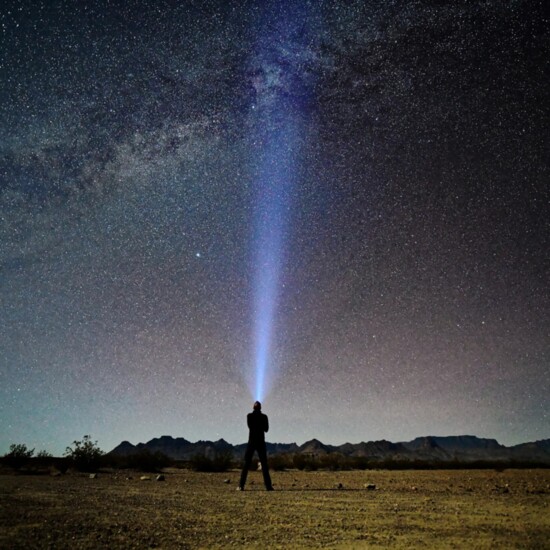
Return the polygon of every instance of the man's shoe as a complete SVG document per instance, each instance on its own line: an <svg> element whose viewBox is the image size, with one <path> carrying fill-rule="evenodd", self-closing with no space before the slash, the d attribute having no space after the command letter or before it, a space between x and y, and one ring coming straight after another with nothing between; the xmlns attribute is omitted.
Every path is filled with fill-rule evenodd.
<svg viewBox="0 0 550 550"><path fill-rule="evenodd" d="M274 491L274 488L273 487L269 487L265 489L268 491Z"/></svg>
<svg viewBox="0 0 550 550"><path fill-rule="evenodd" d="M235 490L240 491L244 491L244 487L240 487L240 486Z"/></svg>

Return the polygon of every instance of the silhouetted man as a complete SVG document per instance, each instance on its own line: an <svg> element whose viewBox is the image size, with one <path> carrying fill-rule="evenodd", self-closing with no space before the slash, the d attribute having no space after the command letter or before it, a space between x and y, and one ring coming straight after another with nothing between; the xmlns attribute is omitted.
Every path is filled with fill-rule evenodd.
<svg viewBox="0 0 550 550"><path fill-rule="evenodd" d="M249 429L249 437L242 471L238 490L244 490L248 472L254 452L257 451L261 465L265 487L269 491L273 490L272 484L268 468L265 438L265 433L269 430L268 417L261 412L261 403L256 401L253 406L253 412L247 415L247 422Z"/></svg>

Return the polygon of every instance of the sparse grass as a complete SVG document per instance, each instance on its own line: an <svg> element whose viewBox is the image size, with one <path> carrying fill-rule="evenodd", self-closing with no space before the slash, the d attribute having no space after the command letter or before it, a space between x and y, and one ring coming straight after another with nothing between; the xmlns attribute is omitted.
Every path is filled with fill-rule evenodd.
<svg viewBox="0 0 550 550"><path fill-rule="evenodd" d="M132 474L132 479L126 479L127 473L100 473L96 480L77 473L58 477L0 475L0 548L226 548L368 548L550 548L550 470L462 471L378 471L314 472L288 471L272 473L276 491L272 493L264 491L260 472L251 472L245 493L236 492L239 471L221 474L166 470L166 482L140 481L140 473ZM376 490L366 490L366 483L376 483Z"/></svg>

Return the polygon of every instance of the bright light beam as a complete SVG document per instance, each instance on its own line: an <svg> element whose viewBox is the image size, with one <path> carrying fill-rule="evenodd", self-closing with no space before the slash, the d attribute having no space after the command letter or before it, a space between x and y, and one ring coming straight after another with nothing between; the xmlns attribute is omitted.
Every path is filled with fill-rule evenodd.
<svg viewBox="0 0 550 550"><path fill-rule="evenodd" d="M284 248L291 206L295 141L292 126L289 122L270 137L263 163L263 168L260 178L257 208L256 251L255 302L255 378L254 395L255 399L262 400L272 380L272 364L275 317L280 290L280 281L284 260Z"/></svg>
<svg viewBox="0 0 550 550"><path fill-rule="evenodd" d="M254 227L255 274L254 279L254 370L249 379L249 386L254 398L261 401L270 389L276 369L275 348L277 307L281 292L281 278L285 268L285 248L288 237L300 137L300 123L304 99L307 95L302 77L301 65L305 49L304 25L307 20L301 2L288 2L281 11L276 2L265 16L265 28L270 28L261 37L256 54L253 60L252 83L255 90L255 100L251 110L254 127L253 141L256 145L257 159L257 172Z"/></svg>

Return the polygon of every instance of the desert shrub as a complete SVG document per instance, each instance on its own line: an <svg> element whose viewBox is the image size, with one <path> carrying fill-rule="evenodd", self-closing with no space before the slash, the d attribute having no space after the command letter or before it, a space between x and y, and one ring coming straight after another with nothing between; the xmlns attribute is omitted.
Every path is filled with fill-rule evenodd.
<svg viewBox="0 0 550 550"><path fill-rule="evenodd" d="M81 441L73 441L73 447L67 447L64 454L69 458L73 466L80 471L89 472L97 471L101 464L101 458L104 453L97 445L97 441L93 442L90 435L85 435Z"/></svg>
<svg viewBox="0 0 550 550"><path fill-rule="evenodd" d="M52 454L45 450L42 450L37 453L36 457L42 459L52 458L53 456Z"/></svg>
<svg viewBox="0 0 550 550"><path fill-rule="evenodd" d="M372 462L366 457L353 457L349 459L350 463L350 467L353 469L364 470L369 468L372 467Z"/></svg>
<svg viewBox="0 0 550 550"><path fill-rule="evenodd" d="M29 460L34 454L34 449L29 450L25 444L12 444L8 453L4 455L5 461L8 465L16 469L19 469L26 464Z"/></svg>
<svg viewBox="0 0 550 550"><path fill-rule="evenodd" d="M349 469L349 465L347 460L343 455L336 453L329 453L320 457L319 462L321 468L326 469L333 471Z"/></svg>
<svg viewBox="0 0 550 550"><path fill-rule="evenodd" d="M199 472L208 472L212 471L212 459L208 457L204 454L197 453L190 458L189 464L192 469Z"/></svg>
<svg viewBox="0 0 550 550"><path fill-rule="evenodd" d="M139 452L128 456L127 461L128 467L147 472L157 472L166 467L170 464L170 460L168 456L159 451L154 452L154 453L147 449L144 449Z"/></svg>
<svg viewBox="0 0 550 550"><path fill-rule="evenodd" d="M134 469L146 472L157 472L172 464L171 458L159 451L153 452L145 448L137 452L128 455L108 454L102 456L101 460L102 466L118 469Z"/></svg>
<svg viewBox="0 0 550 550"><path fill-rule="evenodd" d="M134 469L146 472L157 472L172 464L173 461L166 455L159 451L153 452L145 448L138 452L127 455L109 454L103 455L101 459L102 466L118 469Z"/></svg>
<svg viewBox="0 0 550 550"><path fill-rule="evenodd" d="M319 467L319 462L314 456L301 454L295 454L293 458L293 466L299 470L312 471L316 471Z"/></svg>
<svg viewBox="0 0 550 550"><path fill-rule="evenodd" d="M57 459L54 458L53 455L46 451L42 450L37 453L34 457L30 459L28 463L25 467L28 474L46 474L51 472L55 468L53 466Z"/></svg>
<svg viewBox="0 0 550 550"><path fill-rule="evenodd" d="M293 467L293 463L292 458L290 455L282 453L283 454L277 454L269 457L268 462L270 469L277 471L283 471L289 469Z"/></svg>
<svg viewBox="0 0 550 550"><path fill-rule="evenodd" d="M213 460L215 469L214 471L219 472L224 472L231 468L233 464L233 456L232 452L228 450L229 451L221 451L216 453Z"/></svg>
<svg viewBox="0 0 550 550"><path fill-rule="evenodd" d="M190 465L193 470L201 472L224 472L231 468L233 464L233 456L231 451L217 451L211 458L205 454L197 454L192 457L190 461Z"/></svg>

